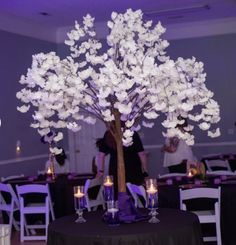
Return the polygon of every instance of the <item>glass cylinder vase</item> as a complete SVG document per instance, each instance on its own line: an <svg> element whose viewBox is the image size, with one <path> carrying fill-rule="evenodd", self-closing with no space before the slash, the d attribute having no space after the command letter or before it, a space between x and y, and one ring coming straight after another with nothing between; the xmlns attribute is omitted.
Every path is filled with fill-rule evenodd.
<svg viewBox="0 0 236 245"><path fill-rule="evenodd" d="M104 188L104 198L106 202L110 201L114 201L114 187L113 176L109 175L110 176L106 176L104 179L104 184L103 182Z"/></svg>
<svg viewBox="0 0 236 245"><path fill-rule="evenodd" d="M158 194L157 183L156 179L149 179L146 182L147 201L148 202L147 205L149 210L150 208L151 212L150 213L151 217L148 222L151 223L158 223L160 222L158 218L156 217L158 213L157 211L158 207Z"/></svg>
<svg viewBox="0 0 236 245"><path fill-rule="evenodd" d="M87 221L83 218L83 211L86 207L86 202L84 190L84 186L75 186L74 189L74 199L75 209L78 216L78 217L75 222L78 223L83 223Z"/></svg>

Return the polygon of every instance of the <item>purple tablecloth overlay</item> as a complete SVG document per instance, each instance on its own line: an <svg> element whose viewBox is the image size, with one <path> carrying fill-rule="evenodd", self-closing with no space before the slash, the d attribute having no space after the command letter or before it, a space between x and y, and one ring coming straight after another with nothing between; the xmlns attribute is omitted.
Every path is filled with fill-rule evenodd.
<svg viewBox="0 0 236 245"><path fill-rule="evenodd" d="M119 192L118 194L119 212L119 217L120 223L132 223L145 220L148 220L148 215L143 213L135 207L134 202L130 196L125 192ZM106 212L103 217L103 220L107 223L109 223L108 217L109 219L109 217Z"/></svg>

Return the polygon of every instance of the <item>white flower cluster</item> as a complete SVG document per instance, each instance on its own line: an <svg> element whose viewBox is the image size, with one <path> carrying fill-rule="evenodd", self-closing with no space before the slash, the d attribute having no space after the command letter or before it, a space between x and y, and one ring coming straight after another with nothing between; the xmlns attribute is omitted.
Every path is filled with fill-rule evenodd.
<svg viewBox="0 0 236 245"><path fill-rule="evenodd" d="M165 50L169 43L160 37L165 31L160 22L155 25L151 21L143 22L141 10L133 11L129 8L124 14L112 13L111 20L107 23L111 33L107 37L107 43L109 47L105 52L101 53L102 43L96 39L96 33L94 29L94 19L89 14L84 18L83 25L75 24L75 28L68 35L68 39L64 42L70 47L71 55L62 60L54 53L34 55L32 66L28 71L27 75L22 77L20 81L26 87L17 93L17 98L21 100L24 104L16 109L22 112L28 111L31 105L36 109L33 115L34 122L31 126L39 129L41 133L45 133L51 128L61 128L66 127L77 132L80 128L78 122L82 120L88 123L94 123L96 118L104 121L107 125L115 119L113 111L118 111L125 124L123 131L123 145L132 145L133 130L140 129L140 118L142 118L141 124L146 127L152 127L161 112L167 116L162 124L167 130L163 135L168 136L177 135L186 140L188 144L194 144L194 137L191 133L193 126L189 125L186 133L182 133L175 126L180 123L178 116L183 116L194 122L199 122L199 127L203 130L208 130L208 135L212 137L219 135L219 130L211 130L211 125L219 121L219 105L212 99L213 93L207 89L204 82L206 75L203 70L203 62L197 62L195 58L187 59L180 58L174 61L167 56Z"/></svg>

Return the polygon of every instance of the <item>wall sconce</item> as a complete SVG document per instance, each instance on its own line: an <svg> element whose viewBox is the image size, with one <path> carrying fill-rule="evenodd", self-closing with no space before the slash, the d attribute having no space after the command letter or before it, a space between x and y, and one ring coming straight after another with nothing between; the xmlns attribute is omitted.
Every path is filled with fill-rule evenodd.
<svg viewBox="0 0 236 245"><path fill-rule="evenodd" d="M16 142L16 155L19 156L21 152L21 142L22 141L18 140Z"/></svg>

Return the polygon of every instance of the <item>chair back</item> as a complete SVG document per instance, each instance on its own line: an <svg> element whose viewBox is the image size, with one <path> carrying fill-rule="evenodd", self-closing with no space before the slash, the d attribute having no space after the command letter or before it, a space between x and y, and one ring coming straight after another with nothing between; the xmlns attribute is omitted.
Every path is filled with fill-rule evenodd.
<svg viewBox="0 0 236 245"><path fill-rule="evenodd" d="M128 182L127 184L126 182L126 185L132 197L133 197L135 206L138 207L142 208L147 206L147 202L146 193L144 186L140 185L136 185ZM140 199L140 197L142 197L144 202L146 203L144 205L143 203Z"/></svg>
<svg viewBox="0 0 236 245"><path fill-rule="evenodd" d="M188 189L184 190L180 189L180 208L183 209L182 207L184 207L185 205L183 206L183 201L188 200L200 198L218 199L217 200L219 203L220 201L220 188L195 188L191 189ZM184 210L186 210L185 208Z"/></svg>
<svg viewBox="0 0 236 245"><path fill-rule="evenodd" d="M221 170L231 171L231 168L230 168L228 160L216 159L206 159L205 161L207 168L208 171L212 171Z"/></svg>
<svg viewBox="0 0 236 245"><path fill-rule="evenodd" d="M209 207L207 210L203 210L200 207L198 208L202 210L193 211L191 212L193 212L198 216L200 223L204 224L207 223L215 223L216 227L216 236L209 236L203 237L203 240L207 242L216 241L217 241L217 245L221 245L222 243L221 238L220 217L220 208L221 192L221 188L219 187L217 188L196 188L184 190L180 189L180 209L183 210L187 210L187 207L184 201L200 198L214 199L215 201L214 208L210 210L209 211Z"/></svg>
<svg viewBox="0 0 236 245"><path fill-rule="evenodd" d="M21 196L24 194L35 193L41 193L48 194L48 185L46 184L47 185L33 184L28 184L26 185L16 186L18 195Z"/></svg>
<svg viewBox="0 0 236 245"><path fill-rule="evenodd" d="M3 207L7 207L5 206L6 204L10 205L9 204L13 206L13 210L18 210L19 208L19 201L16 194L15 193L11 185L9 184L0 183L0 205L3 204L4 204L5 205ZM10 197L10 201L8 200L6 200L4 193ZM2 206L0 206L0 210L4 210L2 209Z"/></svg>
<svg viewBox="0 0 236 245"><path fill-rule="evenodd" d="M236 176L236 172L234 172L226 170L219 170L215 171L206 171L206 174L209 176Z"/></svg>
<svg viewBox="0 0 236 245"><path fill-rule="evenodd" d="M105 202L103 194L103 178L96 178L92 179L87 179L85 183L84 190L86 200L86 204L88 211L91 211L91 208L93 208L93 210L97 210L97 207L101 205L102 205L103 209L105 209ZM93 199L89 197L89 192L88 194L89 189L90 189L94 187L98 187L98 191L97 196Z"/></svg>
<svg viewBox="0 0 236 245"><path fill-rule="evenodd" d="M0 211L6 211L7 214L9 218L9 222L10 232L11 235L11 229L13 224L16 230L17 230L21 229L19 227L19 222L16 220L15 219L13 215L15 211L19 210L19 201L11 185L9 184L0 183Z"/></svg>
<svg viewBox="0 0 236 245"><path fill-rule="evenodd" d="M0 183L0 210L3 211L8 211L12 210L13 212L14 201L9 190L8 184ZM9 198L10 196L10 201L8 200L6 200L5 196L6 194Z"/></svg>
<svg viewBox="0 0 236 245"><path fill-rule="evenodd" d="M26 194L35 194L33 193L40 194L45 194L47 199L48 199L49 207L52 220L55 220L55 216L54 212L53 205L49 188L48 184L44 185L38 184L28 184L26 185L16 186L17 190L17 193L19 197Z"/></svg>
<svg viewBox="0 0 236 245"><path fill-rule="evenodd" d="M49 200L50 194L48 186L48 184L44 185L36 184L25 184L27 185L16 186L18 197L19 195L20 205L20 213L21 223L20 236L21 242L25 241L26 240L47 240L47 232L49 221L50 206L51 207ZM35 214L44 214L45 216L45 224L39 223L41 224L36 224L32 225L27 223L26 215L32 215ZM45 233L44 234L36 235L31 236L29 230L33 230L31 229L45 229ZM40 198L40 201L33 198L27 198L29 195L29 193L31 197L31 194L42 195L43 199L43 202ZM25 232L26 230L26 234L25 236ZM27 199L27 201L24 200Z"/></svg>

